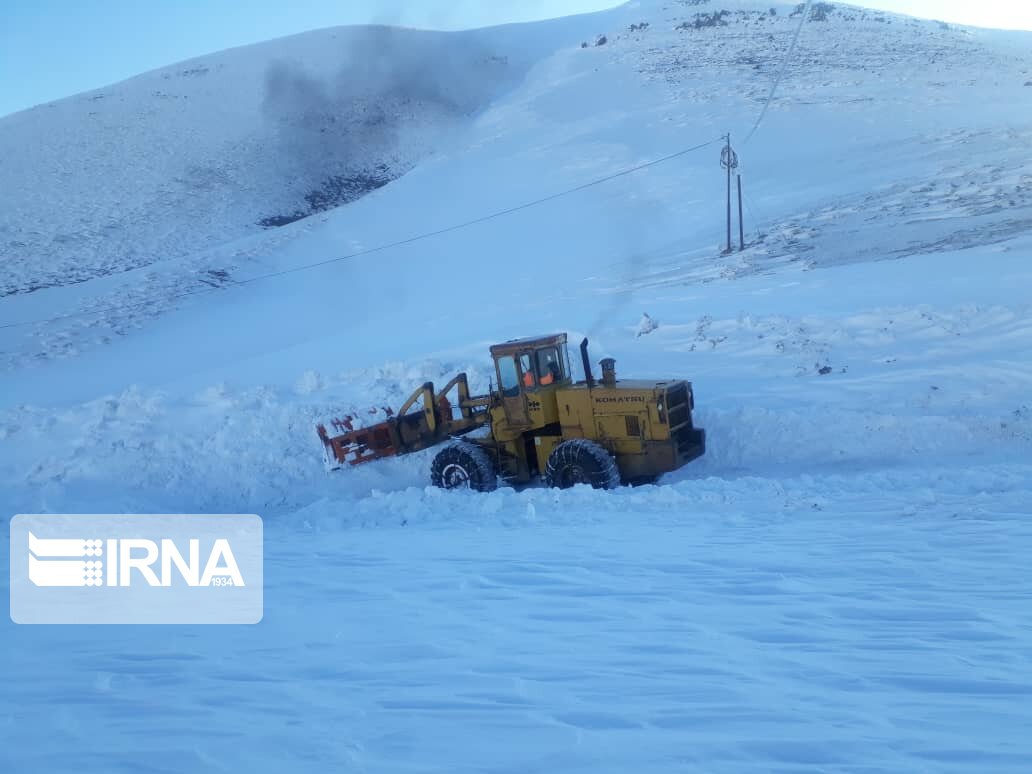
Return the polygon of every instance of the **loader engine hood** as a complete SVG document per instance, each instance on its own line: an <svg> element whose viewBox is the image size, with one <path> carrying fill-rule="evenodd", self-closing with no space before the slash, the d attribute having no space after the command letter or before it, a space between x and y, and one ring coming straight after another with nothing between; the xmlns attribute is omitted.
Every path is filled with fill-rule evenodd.
<svg viewBox="0 0 1032 774"><path fill-rule="evenodd" d="M582 437L597 441L616 457L624 480L647 479L676 469L705 453L705 432L693 424L694 393L690 382L682 380L655 381L607 378L604 370L604 379L589 385L583 382L558 391L557 395L559 419L563 438Z"/></svg>

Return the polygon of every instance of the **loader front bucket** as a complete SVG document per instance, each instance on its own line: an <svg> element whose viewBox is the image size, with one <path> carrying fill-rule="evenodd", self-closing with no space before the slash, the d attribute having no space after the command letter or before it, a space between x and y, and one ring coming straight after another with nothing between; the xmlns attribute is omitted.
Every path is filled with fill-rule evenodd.
<svg viewBox="0 0 1032 774"><path fill-rule="evenodd" d="M484 425L490 416L485 409L489 399L485 397L470 400L466 373L460 373L438 394L431 382L426 382L409 397L397 414L379 423L361 428L352 428L350 416L333 422L335 428L342 431L340 435L330 436L324 425L318 424L316 428L324 447L324 455L328 469L336 469L346 465L355 465L374 460L423 450ZM453 407L458 409L460 415L456 416ZM447 397L449 393L454 393L451 401Z"/></svg>
<svg viewBox="0 0 1032 774"><path fill-rule="evenodd" d="M324 425L317 425L317 432L324 445L326 464L331 469L336 469L346 464L355 465L372 460L396 455L400 452L395 443L395 435L392 431L392 419L368 427L356 429L333 437L329 436Z"/></svg>

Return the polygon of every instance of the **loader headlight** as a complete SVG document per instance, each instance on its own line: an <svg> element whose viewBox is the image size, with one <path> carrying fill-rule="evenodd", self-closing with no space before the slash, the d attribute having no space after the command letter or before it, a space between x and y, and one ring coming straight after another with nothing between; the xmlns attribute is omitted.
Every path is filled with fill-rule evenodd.
<svg viewBox="0 0 1032 774"><path fill-rule="evenodd" d="M658 418L661 423L665 423L667 422L665 409L662 401L657 402L657 408Z"/></svg>

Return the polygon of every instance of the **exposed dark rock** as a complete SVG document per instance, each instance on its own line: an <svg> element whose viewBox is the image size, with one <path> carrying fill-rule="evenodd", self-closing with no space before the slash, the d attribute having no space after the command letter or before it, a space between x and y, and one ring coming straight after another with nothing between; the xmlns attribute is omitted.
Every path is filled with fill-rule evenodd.
<svg viewBox="0 0 1032 774"><path fill-rule="evenodd" d="M257 224L267 228L280 227L317 213L331 209L354 201L392 181L395 177L387 166L382 164L370 171L333 175L325 179L319 187L308 192L304 197L307 207L298 209L288 214L279 214L263 218Z"/></svg>
<svg viewBox="0 0 1032 774"><path fill-rule="evenodd" d="M725 9L710 13L699 13L690 21L684 21L674 29L683 30L693 29L696 30L721 26L728 26L729 23L726 17L730 14Z"/></svg>
<svg viewBox="0 0 1032 774"><path fill-rule="evenodd" d="M812 5L808 21L825 22L830 14L835 10L835 6L831 3L823 2L819 2ZM805 3L800 3L790 15L794 17L802 14L805 9Z"/></svg>

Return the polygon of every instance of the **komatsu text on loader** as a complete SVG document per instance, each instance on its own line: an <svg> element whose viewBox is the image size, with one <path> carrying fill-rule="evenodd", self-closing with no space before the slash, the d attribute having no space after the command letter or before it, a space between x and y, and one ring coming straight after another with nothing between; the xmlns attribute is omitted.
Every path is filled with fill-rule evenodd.
<svg viewBox="0 0 1032 774"><path fill-rule="evenodd" d="M694 397L691 382L680 380L651 381L617 379L613 358L601 360L601 378L596 381L591 371L586 338L580 346L584 380L573 380L565 333L509 341L489 348L495 363L496 385L484 396L470 396L466 373L460 373L438 392L429 381L413 393L396 415L369 427L354 428L350 418L331 423L341 433L331 437L323 424L316 427L331 469L413 452L446 443L431 463L431 483L447 489L468 488L482 492L495 489L499 479L511 484L527 483L539 475L550 486L565 488L581 483L606 490L627 483L650 481L704 454L705 431L693 426Z"/></svg>

